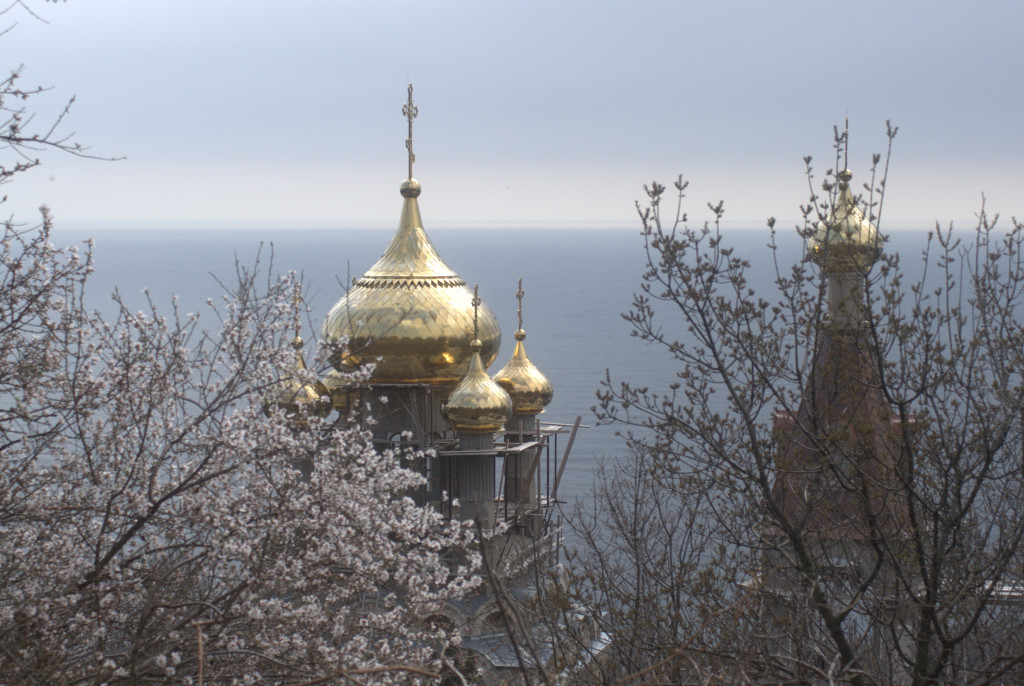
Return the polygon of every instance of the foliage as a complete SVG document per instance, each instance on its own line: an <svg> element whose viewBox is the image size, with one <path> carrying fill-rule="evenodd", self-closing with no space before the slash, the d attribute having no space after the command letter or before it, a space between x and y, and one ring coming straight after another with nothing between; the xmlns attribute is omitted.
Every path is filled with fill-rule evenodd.
<svg viewBox="0 0 1024 686"><path fill-rule="evenodd" d="M202 629L207 679L302 681L339 673L391 679L418 678L439 668L438 655L455 639L425 620L475 583L473 555L462 568L451 569L448 552L472 544L472 532L414 504L407 495L423 478L402 468L400 454L375 451L368 434L353 426L329 426L311 415L301 427L281 412L262 417L261 392L294 367L294 353L286 347L293 281L258 278L258 270L238 269L238 285L217 310L219 331L203 331L195 314L128 311L122 304L113 322L83 308L83 291L91 266L89 254L54 249L49 243L49 219L40 230L20 231L8 225L2 245L0 357L0 447L0 682L37 683L176 681L198 675L198 629ZM312 465L308 479L299 467Z"/></svg>
<svg viewBox="0 0 1024 686"><path fill-rule="evenodd" d="M45 122L38 121L35 113L27 103L49 90L46 86L24 86L24 64L10 69L8 74L0 79L0 152L4 153L0 160L0 185L9 182L16 175L38 166L41 162L39 153L48 150L57 150L83 157L94 157L84 145L74 139L74 132L63 132L63 126L75 99L71 97L56 116ZM36 16L26 2L19 0L0 9L0 20L19 9L31 16ZM13 28L13 24L7 27L0 27L0 36ZM45 0L54 3L63 0ZM0 203L7 198L0 196Z"/></svg>
<svg viewBox="0 0 1024 686"><path fill-rule="evenodd" d="M576 518L587 544L575 566L577 599L610 633L613 643L593 669L600 679L630 677L642 681L825 683L1008 683L1020 678L1024 647L1024 514L1021 510L1024 394L1024 318L1024 225L1014 220L1004 233L983 209L970 236L936 226L920 259L919 277L910 279L899 255L889 254L853 279L863 302L862 323L845 331L829 310L829 278L809 262L780 266L773 219L765 258L777 264L773 293L755 292L747 278L749 263L730 247L720 227L723 205L712 205L714 220L692 229L681 209L686 185L681 179L674 185L680 203L674 217L662 218L663 186L647 187L649 205L639 208L649 265L627 318L640 340L665 349L677 362L671 383L659 391L609 381L600 394L600 417L624 427L633 456L601 481L591 519ZM837 204L835 172L828 173L818 193L807 158L811 193L798 234L807 242ZM859 201L866 216L879 225L888 161L877 155ZM836 168L845 155L846 134L836 132Z"/></svg>
<svg viewBox="0 0 1024 686"><path fill-rule="evenodd" d="M262 417L261 399L270 386L285 378L314 382L313 372L297 369L288 329L294 310L295 277L274 278L259 265L237 268L236 280L218 305L208 302L213 329L202 329L199 315L149 304L144 311L130 311L114 293L115 315L107 320L86 307L86 288L92 268L91 244L83 251L50 245L51 219L43 207L41 225L29 228L5 221L0 240L0 684L140 683L325 683L338 681L417 682L438 678L445 651L459 639L452 631L431 621L445 604L478 584L472 531L415 504L407 494L424 480L402 466L412 455L374 449L369 433L353 425L277 411ZM26 104L46 89L21 87L21 66L0 82L0 184L39 164L38 153L48 148L85 156L86 149L60 130L71 101L54 120L40 127ZM31 9L20 1L0 12Z"/></svg>

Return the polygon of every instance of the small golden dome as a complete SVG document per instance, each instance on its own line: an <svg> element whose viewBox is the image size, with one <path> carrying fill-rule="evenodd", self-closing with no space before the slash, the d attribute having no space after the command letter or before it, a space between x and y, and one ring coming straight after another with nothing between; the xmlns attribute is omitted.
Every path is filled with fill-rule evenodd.
<svg viewBox="0 0 1024 686"><path fill-rule="evenodd" d="M808 252L811 259L827 272L854 272L867 273L880 256L882 249L881 239L876 227L870 223L858 206L849 185L853 175L848 169L839 174L839 197L824 221L819 223L815 232L808 242Z"/></svg>
<svg viewBox="0 0 1024 686"><path fill-rule="evenodd" d="M461 433L493 433L501 429L512 413L512 401L508 393L491 379L487 374L479 353L482 343L475 339L472 343L472 354L468 372L450 394L446 403L442 408L442 412L446 419L454 430Z"/></svg>
<svg viewBox="0 0 1024 686"><path fill-rule="evenodd" d="M520 277L516 294L517 304L518 328L514 335L517 342L510 361L494 376L495 382L507 391L513 401L513 413L519 415L539 415L550 402L553 396L553 387L545 375L527 358L524 342L526 334L522 327L522 301L524 294Z"/></svg>
<svg viewBox="0 0 1024 686"><path fill-rule="evenodd" d="M333 408L343 413L347 410L349 394L352 392L350 388L348 379L346 375L332 368L324 378L322 382L330 396Z"/></svg>
<svg viewBox="0 0 1024 686"><path fill-rule="evenodd" d="M510 360L494 377L494 381L508 393L513 402L513 414L524 414L532 415L541 413L553 398L553 387L547 378L528 358L524 347L525 332L520 329L515 332L516 345Z"/></svg>
<svg viewBox="0 0 1024 686"><path fill-rule="evenodd" d="M325 417L330 414L332 408L329 399L330 393L323 383L317 380L310 383L302 381L302 372L307 371L302 352L303 340L296 335L291 344L296 353L296 362L294 370L276 383L266 394L263 399L263 412L268 417L275 408L281 408L291 420L304 424L306 416L316 416Z"/></svg>
<svg viewBox="0 0 1024 686"><path fill-rule="evenodd" d="M458 382L467 372L472 354L470 344L473 339L473 295L462 279L441 260L424 231L418 205L419 183L410 178L402 184L403 208L398 230L381 258L330 311L321 331L324 341L337 342L347 339L347 352L331 360L338 371L352 371L364 363L377 362L370 382L381 383L427 383L449 385ZM492 311L484 304L479 313L479 338L482 342L481 357L485 367L493 363L500 345L500 328Z"/></svg>

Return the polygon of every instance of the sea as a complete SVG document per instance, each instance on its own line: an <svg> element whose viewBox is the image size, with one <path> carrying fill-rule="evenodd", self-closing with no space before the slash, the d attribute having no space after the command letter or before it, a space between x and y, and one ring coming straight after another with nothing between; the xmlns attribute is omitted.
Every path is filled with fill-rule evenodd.
<svg viewBox="0 0 1024 686"><path fill-rule="evenodd" d="M608 379L665 391L673 381L678 366L665 351L631 336L631 325L622 317L639 291L647 261L639 225L632 227L591 229L579 227L428 228L428 233L441 258L471 286L478 282L481 296L494 311L502 327L502 345L491 372L505 365L514 344L517 281L522 278L525 295L522 307L527 355L552 382L555 397L540 419L570 425L580 416L582 427L575 437L559 490L559 498L569 503L590 498L598 466L622 458L627 452L621 426L599 424L595 417L596 393ZM296 271L308 289L309 321L301 333L309 350L329 309L344 293L344 286L375 263L392 238L394 227L258 227L206 225L198 226L56 228L52 241L64 246L94 239L95 271L87 287L88 304L102 312L112 312L110 294L116 289L132 309L145 309L147 294L158 306L168 308L175 294L182 312L198 312L214 328L217 322L205 302L219 301L223 283L231 284L237 265L253 265L258 258L262 269L278 274ZM771 289L776 276L767 228L741 227L723 230L724 243L750 262L749 283L755 291ZM925 244L925 229L894 232L885 248L916 257ZM795 230L779 231L777 259L784 267L801 259L802 243ZM665 329L682 334L680 323L669 308L660 315ZM568 436L559 437L558 458L563 456Z"/></svg>

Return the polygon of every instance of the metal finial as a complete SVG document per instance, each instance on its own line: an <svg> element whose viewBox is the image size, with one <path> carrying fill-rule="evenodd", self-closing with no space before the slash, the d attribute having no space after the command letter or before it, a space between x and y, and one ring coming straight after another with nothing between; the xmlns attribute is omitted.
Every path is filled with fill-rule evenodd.
<svg viewBox="0 0 1024 686"><path fill-rule="evenodd" d="M478 284L474 284L474 296L471 302L474 309L474 340L479 339L478 330L478 309L481 302L478 293Z"/></svg>
<svg viewBox="0 0 1024 686"><path fill-rule="evenodd" d="M296 337L298 337L300 332L300 306L302 301L301 294L301 285L297 280L294 284L292 297L293 313L293 327Z"/></svg>
<svg viewBox="0 0 1024 686"><path fill-rule="evenodd" d="M844 170L849 169L848 160L849 134L848 129L848 123L849 119L848 114L845 118L844 129Z"/></svg>
<svg viewBox="0 0 1024 686"><path fill-rule="evenodd" d="M413 176L412 169L415 158L413 150L413 119L418 115L418 109L413 103L412 97L413 87L410 82L408 85L408 100L403 106L402 110L408 121L408 136L405 142L408 153L408 178L412 180Z"/></svg>
<svg viewBox="0 0 1024 686"><path fill-rule="evenodd" d="M522 300L525 294L522 288L522 277L519 277L517 290L515 294L517 299L517 305L518 329L522 329Z"/></svg>
<svg viewBox="0 0 1024 686"><path fill-rule="evenodd" d="M303 341L300 335L300 308L302 300L301 295L301 284L297 280L294 284L292 297L293 313L293 322L294 336L291 343L292 348L297 352L303 347ZM300 365L303 364L300 355Z"/></svg>

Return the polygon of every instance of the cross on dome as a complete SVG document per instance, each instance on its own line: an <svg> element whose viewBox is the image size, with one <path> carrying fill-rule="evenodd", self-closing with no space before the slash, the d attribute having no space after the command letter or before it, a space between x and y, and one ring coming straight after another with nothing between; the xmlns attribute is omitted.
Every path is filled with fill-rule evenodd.
<svg viewBox="0 0 1024 686"><path fill-rule="evenodd" d="M302 301L301 292L301 285L297 280L294 284L292 297L293 315L293 328L296 339L298 338L300 333L300 309Z"/></svg>
<svg viewBox="0 0 1024 686"><path fill-rule="evenodd" d="M418 109L413 103L412 95L413 91L413 86L410 82L408 85L408 98L402 109L403 115L408 119L408 136L405 142L408 153L408 178L413 179L412 169L415 158L413 150L413 120L418 114Z"/></svg>
<svg viewBox="0 0 1024 686"><path fill-rule="evenodd" d="M471 302L474 309L474 339L471 345L471 348L480 344L479 341L478 313L479 307L482 301L481 300L478 293L478 284L474 284L474 296Z"/></svg>
<svg viewBox="0 0 1024 686"><path fill-rule="evenodd" d="M536 415L543 411L553 397L553 389L549 380L527 357L524 342L526 334L522 327L522 302L525 294L522 285L522 277L520 277L515 295L517 302L518 327L514 335L516 343L511 359L494 377L495 382L507 392L512 399L514 415Z"/></svg>
<svg viewBox="0 0 1024 686"><path fill-rule="evenodd" d="M522 301L525 294L522 287L522 277L519 277L517 290L515 294L517 301L517 310L518 324L517 329L522 330Z"/></svg>
<svg viewBox="0 0 1024 686"><path fill-rule="evenodd" d="M848 127L849 117L847 116L845 117L844 126L843 140L844 148L844 170L849 170L848 159L849 137L849 131Z"/></svg>

